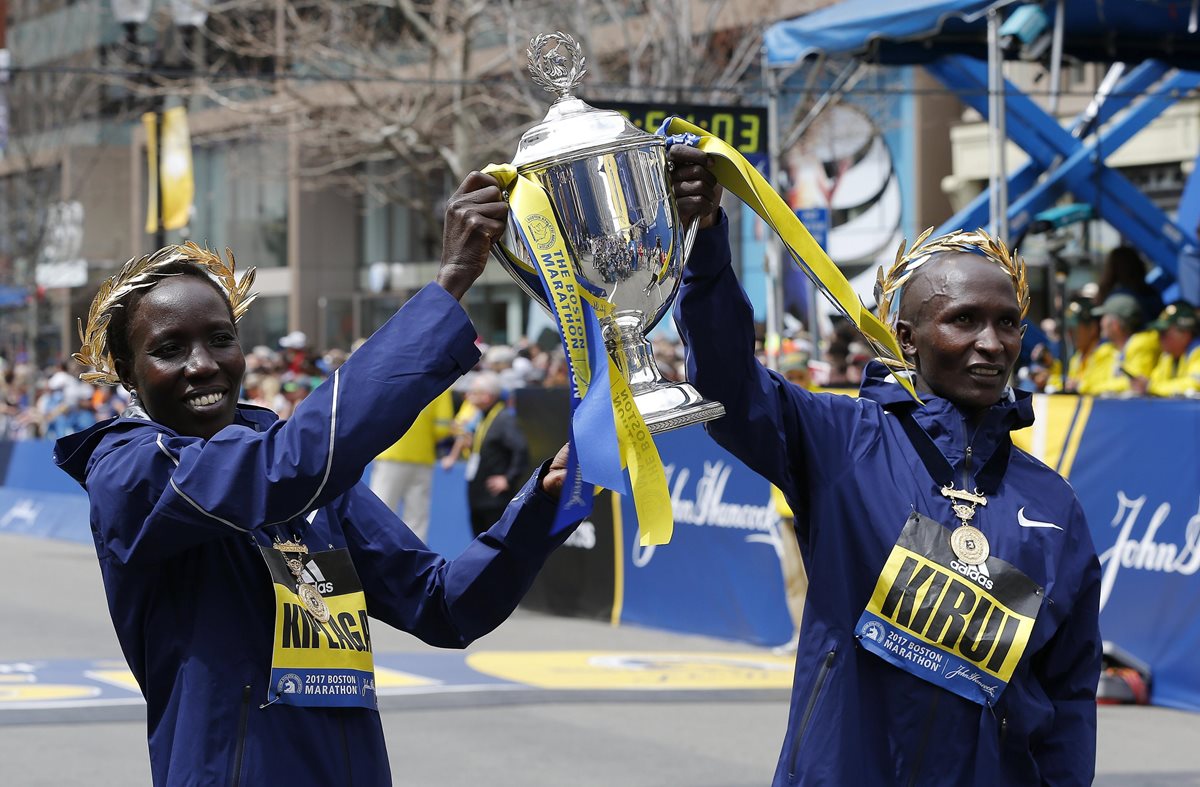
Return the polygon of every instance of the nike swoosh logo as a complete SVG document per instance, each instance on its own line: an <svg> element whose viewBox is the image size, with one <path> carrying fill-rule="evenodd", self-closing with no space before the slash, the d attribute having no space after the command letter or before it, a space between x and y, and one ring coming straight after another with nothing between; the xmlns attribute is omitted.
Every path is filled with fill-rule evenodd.
<svg viewBox="0 0 1200 787"><path fill-rule="evenodd" d="M1065 528L1053 523L1028 519L1024 513L1023 507L1018 510L1017 518L1019 526L1031 528L1053 528L1061 531Z"/></svg>

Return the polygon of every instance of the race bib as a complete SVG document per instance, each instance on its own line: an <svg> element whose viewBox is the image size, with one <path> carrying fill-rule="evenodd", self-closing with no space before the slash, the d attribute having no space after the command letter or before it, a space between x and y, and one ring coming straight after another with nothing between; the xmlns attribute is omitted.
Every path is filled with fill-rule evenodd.
<svg viewBox="0 0 1200 787"><path fill-rule="evenodd" d="M286 556L274 548L260 547L272 577L276 608L272 662L268 701L300 706L377 708L372 652L365 597L348 551L343 549L293 556L304 564L298 578L288 566ZM321 620L310 610L317 607ZM312 589L320 596L313 600Z"/></svg>
<svg viewBox="0 0 1200 787"><path fill-rule="evenodd" d="M960 562L950 547L950 530L916 512L910 515L878 579L871 599L855 627L862 647L911 674L979 704L991 706L1003 692L1027 646L1042 600L1042 589L1014 566L993 556L977 567Z"/></svg>

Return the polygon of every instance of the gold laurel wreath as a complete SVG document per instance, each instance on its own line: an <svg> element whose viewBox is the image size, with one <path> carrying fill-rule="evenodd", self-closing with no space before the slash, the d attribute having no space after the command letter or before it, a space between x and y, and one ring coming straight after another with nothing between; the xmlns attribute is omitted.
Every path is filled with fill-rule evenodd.
<svg viewBox="0 0 1200 787"><path fill-rule="evenodd" d="M107 340L106 331L114 311L125 297L135 290L155 284L165 275L158 272L169 263L184 262L200 266L217 281L228 297L235 322L243 316L258 294L250 292L255 276L255 268L248 269L239 280L235 273L235 259L231 249L225 248L228 264L215 252L190 241L183 244L168 246L151 254L130 259L119 272L102 283L91 304L85 329L82 319L77 322L82 349L71 357L94 370L80 374L80 379L87 383L114 385L120 382Z"/></svg>
<svg viewBox="0 0 1200 787"><path fill-rule="evenodd" d="M956 231L926 242L933 230L931 226L921 234L906 253L906 241L902 241L897 251L894 264L885 272L883 265L878 269L875 290L879 318L894 331L896 318L899 311L899 293L915 272L938 252L962 252L977 254L1000 266L1011 279L1022 319L1026 316L1031 304L1026 265L1023 259L1010 251L1001 240L990 235L982 228L972 232Z"/></svg>

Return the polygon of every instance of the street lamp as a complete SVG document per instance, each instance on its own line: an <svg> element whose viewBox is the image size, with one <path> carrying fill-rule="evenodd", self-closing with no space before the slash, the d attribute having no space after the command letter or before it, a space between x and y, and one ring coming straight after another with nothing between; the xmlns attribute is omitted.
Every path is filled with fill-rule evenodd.
<svg viewBox="0 0 1200 787"><path fill-rule="evenodd" d="M152 4L152 0L111 0L112 11L117 21L129 32L131 25L135 33L137 26L145 23L149 17Z"/></svg>
<svg viewBox="0 0 1200 787"><path fill-rule="evenodd" d="M182 28L190 27L197 28L204 25L208 16L209 0L170 0L171 12L175 26Z"/></svg>
<svg viewBox="0 0 1200 787"><path fill-rule="evenodd" d="M131 52L137 53L137 29L147 22L155 0L110 0L114 18L125 30L126 41ZM154 191L158 214L154 236L154 248L162 248L165 244L165 230L163 220L162 164L162 121L166 95L160 94L156 98L153 106L156 162ZM170 0L169 5L174 26L181 31L187 31L189 39L196 29L204 25L208 16L209 0ZM151 75L165 66L164 47L160 45L154 48L152 57L135 56L139 66L145 66L146 72L142 80L148 87L151 82Z"/></svg>

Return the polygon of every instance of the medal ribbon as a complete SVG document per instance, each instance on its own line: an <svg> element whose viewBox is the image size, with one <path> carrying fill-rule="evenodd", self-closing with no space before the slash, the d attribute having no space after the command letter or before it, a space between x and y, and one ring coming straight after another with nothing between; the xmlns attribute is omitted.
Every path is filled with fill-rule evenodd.
<svg viewBox="0 0 1200 787"><path fill-rule="evenodd" d="M863 305L845 276L811 235L793 211L751 163L735 149L716 136L675 116L664 122L658 134L691 135L699 139L694 146L710 155L714 163L713 171L722 186L736 195L761 217L780 238L789 255L813 283L863 335L882 358L900 360L903 354L894 335L888 326ZM917 400L911 381L901 375L896 375L897 380Z"/></svg>
<svg viewBox="0 0 1200 787"><path fill-rule="evenodd" d="M927 471L938 485L954 487L954 468L938 448L933 440L917 422L910 411L898 413L900 422ZM974 476L975 487L981 494L988 495L993 494L998 488L1006 470L1011 451L1011 440L1004 439L993 453Z"/></svg>
<svg viewBox="0 0 1200 787"><path fill-rule="evenodd" d="M665 474L658 452L623 375L606 352L598 320L612 315L616 307L587 290L575 274L574 263L546 190L533 179L520 175L514 166L492 164L482 171L496 178L509 195L510 209L535 270L499 244L502 254L528 276L536 273L557 322L570 374L572 466L578 457L579 473L571 466L562 498L570 503L582 496L590 513L593 484L633 496L643 546L669 543L673 521ZM628 469L629 483L625 481L624 470ZM587 486L577 488L571 481Z"/></svg>

